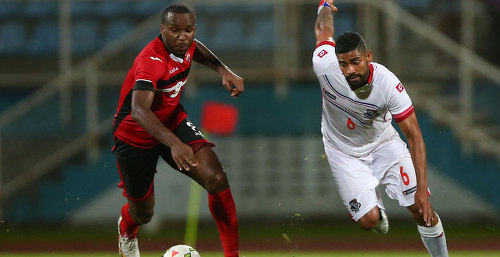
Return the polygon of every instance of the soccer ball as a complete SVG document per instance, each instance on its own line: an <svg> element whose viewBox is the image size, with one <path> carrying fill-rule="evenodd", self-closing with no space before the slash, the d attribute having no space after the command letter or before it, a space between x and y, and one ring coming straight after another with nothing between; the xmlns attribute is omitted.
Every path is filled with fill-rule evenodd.
<svg viewBox="0 0 500 257"><path fill-rule="evenodd" d="M200 255L193 247L186 245L176 245L171 247L164 253L162 257L200 257Z"/></svg>

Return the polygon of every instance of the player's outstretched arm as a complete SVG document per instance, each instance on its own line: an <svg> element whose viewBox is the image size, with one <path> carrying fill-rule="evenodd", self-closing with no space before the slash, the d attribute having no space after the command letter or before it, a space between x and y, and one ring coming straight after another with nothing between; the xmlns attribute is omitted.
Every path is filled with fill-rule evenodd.
<svg viewBox="0 0 500 257"><path fill-rule="evenodd" d="M415 204L422 216L426 226L431 226L433 222L434 212L430 203L428 193L427 172L426 149L415 113L413 113L406 119L398 123L398 125L408 141L412 161L415 169L417 180L417 190L415 196Z"/></svg>
<svg viewBox="0 0 500 257"><path fill-rule="evenodd" d="M334 42L333 38L334 34L334 30L333 13L338 11L337 7L334 6L334 0L322 0L319 5L318 10L318 14L317 19L315 24L315 28L316 44L318 44L323 41L330 41Z"/></svg>
<svg viewBox="0 0 500 257"><path fill-rule="evenodd" d="M220 59L203 44L199 41L195 39L196 48L194 54L193 59L199 63L211 68L219 73L222 77L222 83L225 88L229 91L232 97L236 97L243 93L244 89L244 83L242 78L233 72L225 65L220 61Z"/></svg>

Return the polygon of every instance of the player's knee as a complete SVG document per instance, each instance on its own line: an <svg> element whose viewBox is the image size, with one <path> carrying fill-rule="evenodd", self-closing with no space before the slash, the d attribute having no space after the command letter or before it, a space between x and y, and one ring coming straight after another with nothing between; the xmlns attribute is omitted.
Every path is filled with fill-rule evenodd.
<svg viewBox="0 0 500 257"><path fill-rule="evenodd" d="M370 230L377 226L377 225L379 221L379 212L374 209L371 210L371 211L366 214L360 219L357 222L357 223L360 227L361 228L365 230Z"/></svg>
<svg viewBox="0 0 500 257"><path fill-rule="evenodd" d="M228 182L226 174L224 171L221 170L216 172L212 172L204 186L208 193L211 194L215 194L220 192L228 188Z"/></svg>
<svg viewBox="0 0 500 257"><path fill-rule="evenodd" d="M417 223L421 224L425 224L425 222L423 220L423 215L418 209L415 204L410 206L409 205L408 209L410 212L414 220L418 222Z"/></svg>

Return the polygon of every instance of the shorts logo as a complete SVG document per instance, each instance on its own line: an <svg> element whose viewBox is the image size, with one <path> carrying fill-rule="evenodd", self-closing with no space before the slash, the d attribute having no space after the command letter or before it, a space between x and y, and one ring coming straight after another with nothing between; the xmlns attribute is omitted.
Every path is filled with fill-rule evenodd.
<svg viewBox="0 0 500 257"><path fill-rule="evenodd" d="M349 202L350 208L352 212L357 213L359 210L361 206L361 204L356 200L358 199L354 199Z"/></svg>
<svg viewBox="0 0 500 257"><path fill-rule="evenodd" d="M396 88L400 93L404 90L404 86L400 83L396 86Z"/></svg>
<svg viewBox="0 0 500 257"><path fill-rule="evenodd" d="M403 195L407 195L412 193L416 191L417 187L418 186L415 186L407 190L403 191Z"/></svg>
<svg viewBox="0 0 500 257"><path fill-rule="evenodd" d="M324 56L329 53L325 50L323 50L318 53L318 57L322 58Z"/></svg>

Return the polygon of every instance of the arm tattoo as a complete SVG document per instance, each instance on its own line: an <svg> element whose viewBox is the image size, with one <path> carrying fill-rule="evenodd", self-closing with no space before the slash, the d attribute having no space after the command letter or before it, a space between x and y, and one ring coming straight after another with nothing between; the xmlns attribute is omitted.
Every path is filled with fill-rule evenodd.
<svg viewBox="0 0 500 257"><path fill-rule="evenodd" d="M324 29L333 29L333 13L329 7L328 8L324 7L326 8L322 8L319 13L317 18L316 25L319 29L323 30Z"/></svg>

